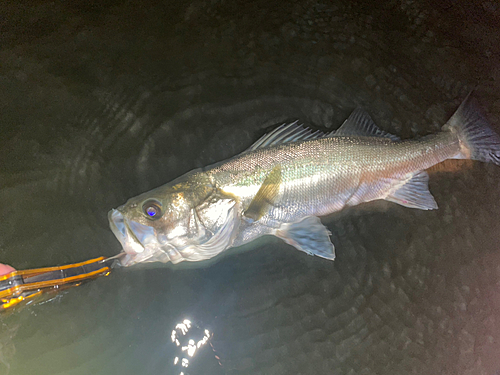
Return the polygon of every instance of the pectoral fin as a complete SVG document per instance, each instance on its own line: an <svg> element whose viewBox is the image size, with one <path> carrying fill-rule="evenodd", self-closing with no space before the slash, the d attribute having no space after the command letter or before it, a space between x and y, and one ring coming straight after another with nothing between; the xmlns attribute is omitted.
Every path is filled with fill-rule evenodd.
<svg viewBox="0 0 500 375"><path fill-rule="evenodd" d="M335 260L335 250L330 238L330 233L327 229L321 222L319 218L315 216L310 216L297 223L284 224L274 233L277 237L281 238L287 243L308 254L331 260Z"/></svg>
<svg viewBox="0 0 500 375"><path fill-rule="evenodd" d="M254 221L258 220L267 213L270 207L278 194L281 182L281 167L276 165L265 179L256 195L251 202L248 208L244 213L244 216Z"/></svg>

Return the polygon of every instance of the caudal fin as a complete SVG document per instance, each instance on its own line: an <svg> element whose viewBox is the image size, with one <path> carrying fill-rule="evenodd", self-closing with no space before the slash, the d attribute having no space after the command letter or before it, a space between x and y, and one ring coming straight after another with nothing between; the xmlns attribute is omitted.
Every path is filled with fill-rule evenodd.
<svg viewBox="0 0 500 375"><path fill-rule="evenodd" d="M458 159L471 159L486 162L492 162L500 166L500 137L489 125L486 119L481 115L469 93L467 97L462 103L453 115L443 127L443 130L448 131L456 132L459 138L461 146L461 152L453 158Z"/></svg>

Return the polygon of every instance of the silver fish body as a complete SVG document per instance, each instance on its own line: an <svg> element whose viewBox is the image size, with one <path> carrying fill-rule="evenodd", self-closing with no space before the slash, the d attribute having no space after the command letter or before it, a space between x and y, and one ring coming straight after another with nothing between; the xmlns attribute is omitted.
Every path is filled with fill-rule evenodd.
<svg viewBox="0 0 500 375"><path fill-rule="evenodd" d="M239 246L267 234L275 235L298 249L333 261L335 254L328 231L317 218L351 206L383 198L410 208L437 209L437 204L428 189L426 169L447 159L473 159L500 164L500 139L477 112L467 98L440 133L415 140L402 140L377 128L366 113L357 109L337 131L328 134L314 133L294 123L279 128L259 140L248 150L230 159L202 169L189 172L170 183L134 198L109 214L111 227L122 244L126 256L121 260L124 265L154 261L168 262L193 261L208 259L231 247Z"/></svg>
<svg viewBox="0 0 500 375"><path fill-rule="evenodd" d="M419 141L396 142L366 137L331 137L256 150L233 159L206 172L214 180L221 190L239 197L243 211L248 207L269 174L276 167L281 168L281 182L279 192L266 214L253 224L254 228L259 226L261 231L258 235L272 232L269 228L277 228L283 223L295 222L307 216L323 216L340 210L347 206L351 206L378 199L384 199L412 178L415 172L428 168L459 153L459 141L449 133L443 133L437 136L431 136ZM257 233L241 233L239 245L253 239Z"/></svg>

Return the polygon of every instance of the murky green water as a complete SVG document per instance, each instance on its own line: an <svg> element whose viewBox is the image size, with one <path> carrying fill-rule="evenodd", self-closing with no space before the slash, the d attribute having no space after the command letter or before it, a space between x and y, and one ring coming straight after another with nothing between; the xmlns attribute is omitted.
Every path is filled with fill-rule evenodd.
<svg viewBox="0 0 500 375"><path fill-rule="evenodd" d="M107 212L130 197L164 183L193 168L200 167L241 152L272 126L296 118L315 128L337 128L355 107L363 106L381 128L406 138L436 132L472 88L495 129L500 130L499 6L492 2L385 2L313 1L284 2L202 1L169 3L159 7L152 2L5 2L0 5L0 129L0 261L21 269L69 263L118 253L119 245L108 228ZM428 212L413 210L385 202L375 202L343 211L323 220L334 234L338 259L333 263L304 255L274 238L265 238L199 267L153 265L119 269L110 276L69 291L44 304L27 307L16 314L0 319L0 373L21 374L331 374L492 374L500 369L500 309L499 196L500 168L474 162L454 172L432 173L430 188L441 209ZM207 329L210 337L191 357L179 347L202 341ZM185 337L179 325L186 319L192 322ZM172 330L183 343L172 343Z"/></svg>

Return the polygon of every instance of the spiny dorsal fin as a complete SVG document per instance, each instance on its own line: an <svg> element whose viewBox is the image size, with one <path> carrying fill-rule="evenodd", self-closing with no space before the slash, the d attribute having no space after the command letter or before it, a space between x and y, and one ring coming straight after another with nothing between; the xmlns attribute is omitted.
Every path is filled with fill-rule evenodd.
<svg viewBox="0 0 500 375"><path fill-rule="evenodd" d="M328 135L318 130L314 131L299 124L296 120L295 122L287 124L283 124L269 133L264 135L258 140L248 149L245 151L253 151L260 148L275 146L275 145L321 138Z"/></svg>
<svg viewBox="0 0 500 375"><path fill-rule="evenodd" d="M266 214L270 206L273 204L274 200L278 194L281 182L281 167L276 165L266 178L255 196L251 202L248 208L243 214L248 218L257 221Z"/></svg>
<svg viewBox="0 0 500 375"><path fill-rule="evenodd" d="M341 126L332 136L355 136L374 137L378 137L387 138L397 142L400 138L396 136L386 132L377 127L367 112L359 108L354 110L345 122Z"/></svg>

